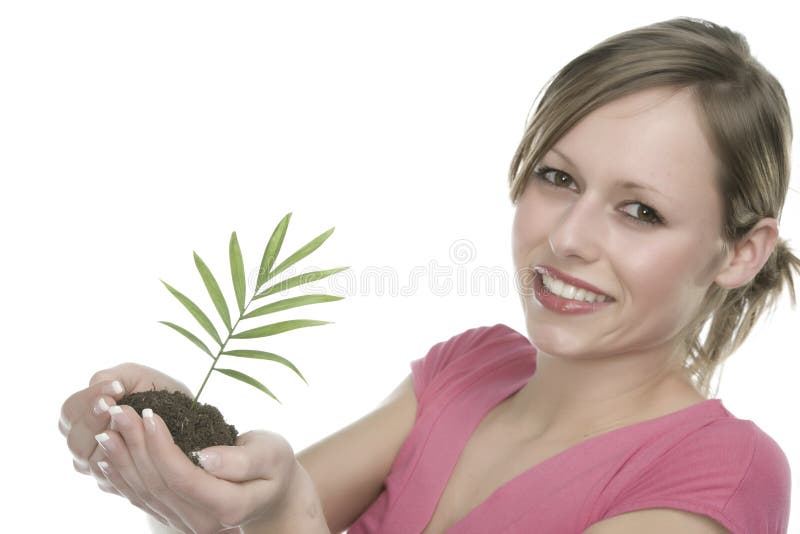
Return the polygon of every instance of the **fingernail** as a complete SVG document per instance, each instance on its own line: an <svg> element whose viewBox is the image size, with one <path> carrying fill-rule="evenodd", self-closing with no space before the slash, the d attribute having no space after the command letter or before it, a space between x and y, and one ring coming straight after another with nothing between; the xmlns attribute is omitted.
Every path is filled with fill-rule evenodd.
<svg viewBox="0 0 800 534"><path fill-rule="evenodd" d="M94 414L99 415L108 411L109 407L103 397L100 397L96 403L94 407Z"/></svg>
<svg viewBox="0 0 800 534"><path fill-rule="evenodd" d="M192 454L195 455L201 465L204 469L212 471L220 467L221 461L220 455L216 452L212 451L196 451Z"/></svg>
<svg viewBox="0 0 800 534"><path fill-rule="evenodd" d="M97 464L100 469L107 478L110 474L110 468L108 463L104 461L99 461Z"/></svg>
<svg viewBox="0 0 800 534"><path fill-rule="evenodd" d="M104 452L109 453L110 451L110 445L107 441L111 438L105 432L95 435L95 438L99 445L103 450Z"/></svg>
<svg viewBox="0 0 800 534"><path fill-rule="evenodd" d="M150 432L155 432L155 422L153 416L153 411L149 408L145 408L142 412L142 416L144 424L146 430Z"/></svg>
<svg viewBox="0 0 800 534"><path fill-rule="evenodd" d="M108 412L111 416L111 428L116 430L123 421L124 416L122 408L117 405L109 407Z"/></svg>
<svg viewBox="0 0 800 534"><path fill-rule="evenodd" d="M120 381L114 380L110 385L106 385L103 389L104 393L112 394L116 394L118 395L124 392L124 388Z"/></svg>

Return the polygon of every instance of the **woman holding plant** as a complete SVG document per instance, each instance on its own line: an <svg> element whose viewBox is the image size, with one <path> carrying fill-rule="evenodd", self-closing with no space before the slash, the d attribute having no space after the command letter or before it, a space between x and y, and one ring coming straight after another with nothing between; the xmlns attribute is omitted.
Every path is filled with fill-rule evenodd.
<svg viewBox="0 0 800 534"><path fill-rule="evenodd" d="M129 364L102 371L63 405L62 426L79 471L95 476L103 488L123 495L152 516L184 532L257 532L444 533L528 532L606 534L649 532L720 533L786 533L789 510L789 466L779 445L752 422L735 418L709 390L712 373L745 339L757 320L788 284L794 302L793 271L800 274L800 261L779 236L778 222L789 183L790 112L780 83L751 56L745 38L725 28L696 19L674 19L615 35L570 62L550 82L512 160L509 179L515 213L512 248L528 336L501 324L472 328L435 345L380 407L346 428L295 455L283 438L266 432L245 433L237 447L213 447L200 454L205 471L194 466L174 447L159 415L114 407L124 390L185 387L154 370ZM107 436L97 448L96 434Z"/></svg>

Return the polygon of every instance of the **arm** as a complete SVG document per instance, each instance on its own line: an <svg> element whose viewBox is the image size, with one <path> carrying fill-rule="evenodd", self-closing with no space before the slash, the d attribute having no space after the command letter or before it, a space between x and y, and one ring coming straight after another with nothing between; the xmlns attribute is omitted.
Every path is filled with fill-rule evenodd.
<svg viewBox="0 0 800 534"><path fill-rule="evenodd" d="M299 470L307 475L306 494L317 498L328 526L335 533L343 532L377 497L398 451L413 426L416 415L416 399L410 374L379 407L359 420L296 455L280 436L264 431L249 432L239 437L241 447L219 447L220 453L233 463L213 476L196 469L174 445L165 424L157 415L149 417L152 432L145 433L142 418L128 406L123 406L115 416L116 430L110 430L108 406L114 405L124 392L148 389L154 384L163 387L185 390L185 386L152 369L133 364L124 364L95 374L86 389L76 392L62 406L59 427L74 457L74 466L79 472L94 475L101 489L127 497L135 505L165 521L178 525L186 523L182 516L208 526L222 517L229 524L240 524L240 516L255 520L260 505L252 499L237 498L234 494L256 490L254 486L226 482L260 480L261 498L269 500L269 488L293 480L292 475ZM107 438L101 450L94 436L102 431ZM102 472L98 464L102 459L106 465L107 472ZM129 487L125 480L132 480L139 489ZM121 382L123 387L111 387ZM169 529L158 524L157 529Z"/></svg>
<svg viewBox="0 0 800 534"><path fill-rule="evenodd" d="M625 513L609 518L594 524L582 534L634 534L644 532L655 534L665 534L679 532L686 534L729 534L729 531L720 524L709 517L680 510L663 509L648 509Z"/></svg>
<svg viewBox="0 0 800 534"><path fill-rule="evenodd" d="M378 497L396 455L413 426L417 408L411 375L405 379L376 409L350 425L314 444L296 455L297 465L287 497L284 516L268 525L264 523L250 524L241 529L242 534L282 533L303 534L340 534ZM151 531L155 534L173 534L177 532L150 518ZM365 456L362 451L371 451Z"/></svg>
<svg viewBox="0 0 800 534"><path fill-rule="evenodd" d="M378 496L399 450L412 428L416 417L417 404L411 374L374 410L352 424L298 453L297 458L310 476L319 497L327 524L333 534L340 534L361 515Z"/></svg>

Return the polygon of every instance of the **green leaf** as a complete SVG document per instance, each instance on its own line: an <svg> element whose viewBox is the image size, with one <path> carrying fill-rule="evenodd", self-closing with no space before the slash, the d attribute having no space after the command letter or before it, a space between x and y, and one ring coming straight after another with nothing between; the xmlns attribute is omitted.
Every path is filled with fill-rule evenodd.
<svg viewBox="0 0 800 534"><path fill-rule="evenodd" d="M306 380L297 368L289 361L284 358L273 353L255 350L232 350L221 353L227 355L239 357L260 359L274 361L282 364L288 367L292 370L307 384L308 384Z"/></svg>
<svg viewBox="0 0 800 534"><path fill-rule="evenodd" d="M211 298L229 333L231 330L231 322L228 308L223 295L219 286L213 275L201 258L194 252L194 258L196 266L201 276Z"/></svg>
<svg viewBox="0 0 800 534"><path fill-rule="evenodd" d="M344 297L321 294L307 295L280 300L258 308L248 313L241 318L244 319L260 316L300 306L319 303L335 301L343 299Z"/></svg>
<svg viewBox="0 0 800 534"><path fill-rule="evenodd" d="M256 292L266 280L271 277L270 271L280 251L292 213L290 212L280 221L274 230L266 247L263 255L257 279Z"/></svg>
<svg viewBox="0 0 800 534"><path fill-rule="evenodd" d="M328 324L333 324L325 321L309 320L301 320L290 320L276 323L260 327L235 334L229 337L240 339L245 339L265 337L300 328Z"/></svg>
<svg viewBox="0 0 800 534"><path fill-rule="evenodd" d="M333 233L335 227L332 228L321 234L302 247L269 273L267 279L271 278L297 262L307 256L322 245L327 238Z"/></svg>
<svg viewBox="0 0 800 534"><path fill-rule="evenodd" d="M272 397L278 402L281 403L268 388L253 378L245 374L235 370L229 369L214 368L214 370L246 383L266 393Z"/></svg>
<svg viewBox="0 0 800 534"><path fill-rule="evenodd" d="M183 335L201 349L205 352L214 360L214 356L203 342L193 334L187 330L173 323L165 321L157 321L168 326L172 328Z"/></svg>
<svg viewBox="0 0 800 534"><path fill-rule="evenodd" d="M195 304L187 297L162 280L161 281L167 288L187 309L195 318L198 322L212 337L221 346L222 342L212 323L199 307Z"/></svg>
<svg viewBox="0 0 800 534"><path fill-rule="evenodd" d="M230 239L229 250L230 263L232 279L236 298L240 315L244 312L245 287L245 276L242 256L237 237L236 232L233 232Z"/></svg>
<svg viewBox="0 0 800 534"><path fill-rule="evenodd" d="M329 276L336 273L349 269L349 267L342 267L323 271L315 271L298 275L282 281L266 289L253 297L254 300L304 284L312 282Z"/></svg>

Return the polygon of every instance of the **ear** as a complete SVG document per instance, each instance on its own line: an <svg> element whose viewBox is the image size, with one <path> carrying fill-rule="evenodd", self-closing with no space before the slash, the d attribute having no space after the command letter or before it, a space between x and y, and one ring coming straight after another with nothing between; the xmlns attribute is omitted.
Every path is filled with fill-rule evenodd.
<svg viewBox="0 0 800 534"><path fill-rule="evenodd" d="M729 251L726 260L714 280L719 286L730 289L744 285L755 277L769 258L777 242L778 236L777 220L773 218L763 218L745 235L735 244L733 250Z"/></svg>

